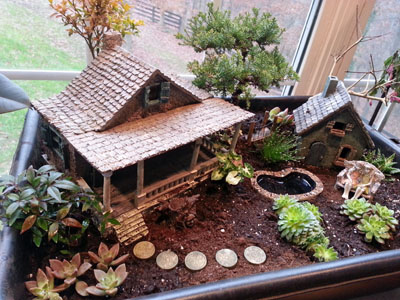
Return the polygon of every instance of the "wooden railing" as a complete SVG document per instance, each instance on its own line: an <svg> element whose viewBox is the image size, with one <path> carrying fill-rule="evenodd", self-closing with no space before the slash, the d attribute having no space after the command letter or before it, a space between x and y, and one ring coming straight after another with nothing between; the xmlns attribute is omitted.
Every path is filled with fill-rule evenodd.
<svg viewBox="0 0 400 300"><path fill-rule="evenodd" d="M218 161L216 157L215 157L207 161L199 164L195 167L193 171L184 171L174 175L164 180L155 183L144 188L143 192L146 196L138 202L139 207L145 203L161 196L173 190L186 184L194 183L195 179L206 175L212 172L218 165Z"/></svg>

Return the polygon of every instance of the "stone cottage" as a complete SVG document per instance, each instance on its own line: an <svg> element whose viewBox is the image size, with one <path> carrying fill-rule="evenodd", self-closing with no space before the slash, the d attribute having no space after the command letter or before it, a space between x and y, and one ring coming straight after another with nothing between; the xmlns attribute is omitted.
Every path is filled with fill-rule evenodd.
<svg viewBox="0 0 400 300"><path fill-rule="evenodd" d="M365 149L375 147L361 119L355 110L350 97L343 83L339 82L332 92L324 97L322 93L314 96L301 106L294 110L294 115L296 127L296 132L301 138L300 155L305 157L305 163L307 164L329 168L333 166L338 166L343 167L344 160L355 160L360 159Z"/></svg>

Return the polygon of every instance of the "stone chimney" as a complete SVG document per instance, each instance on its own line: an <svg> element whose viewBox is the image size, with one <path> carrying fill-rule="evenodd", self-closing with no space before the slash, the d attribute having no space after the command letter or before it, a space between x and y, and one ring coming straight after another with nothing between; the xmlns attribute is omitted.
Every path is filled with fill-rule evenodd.
<svg viewBox="0 0 400 300"><path fill-rule="evenodd" d="M322 97L327 97L336 91L336 89L338 82L338 78L335 76L333 76L329 75L325 85L324 90L322 93Z"/></svg>
<svg viewBox="0 0 400 300"><path fill-rule="evenodd" d="M119 32L113 31L109 31L105 33L104 34L103 41L103 45L102 49L105 50L109 50L114 48L118 46L122 46L122 42L123 42L122 36Z"/></svg>

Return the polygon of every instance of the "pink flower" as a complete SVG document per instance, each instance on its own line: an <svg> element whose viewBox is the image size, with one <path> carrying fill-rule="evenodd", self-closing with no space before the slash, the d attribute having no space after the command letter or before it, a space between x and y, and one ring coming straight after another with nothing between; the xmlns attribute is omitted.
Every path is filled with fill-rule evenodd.
<svg viewBox="0 0 400 300"><path fill-rule="evenodd" d="M395 91L393 92L389 95L389 100L392 102L396 102L400 103L400 96L399 98L396 91Z"/></svg>

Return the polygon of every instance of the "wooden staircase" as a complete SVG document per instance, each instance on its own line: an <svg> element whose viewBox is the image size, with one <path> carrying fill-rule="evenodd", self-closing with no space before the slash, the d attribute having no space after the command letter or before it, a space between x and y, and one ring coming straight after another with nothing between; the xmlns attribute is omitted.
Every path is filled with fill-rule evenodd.
<svg viewBox="0 0 400 300"><path fill-rule="evenodd" d="M138 209L134 208L116 217L116 221L117 219L121 225L113 225L117 235L119 242L125 245L129 245L138 240L146 236L149 232L148 228L145 223L143 217L142 212L147 209L153 206L158 204L158 201L151 201L142 206L141 205Z"/></svg>

